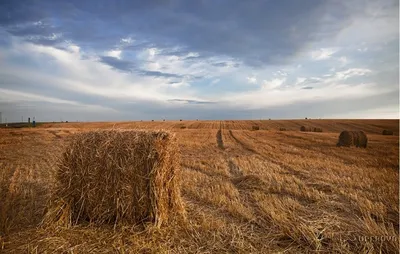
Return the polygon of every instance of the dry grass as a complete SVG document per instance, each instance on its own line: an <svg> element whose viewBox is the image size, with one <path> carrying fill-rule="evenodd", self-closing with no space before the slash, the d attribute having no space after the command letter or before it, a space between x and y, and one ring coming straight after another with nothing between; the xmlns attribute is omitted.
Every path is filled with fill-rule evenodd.
<svg viewBox="0 0 400 254"><path fill-rule="evenodd" d="M0 245L4 253L160 253L305 253L309 252L360 253L397 253L399 242L399 136L383 136L382 129L391 129L398 135L398 120L303 120L281 121L260 121L185 121L186 129L179 129L179 121L103 123L49 125L33 130L0 130ZM61 155L64 144L71 139L73 133L96 128L109 128L115 126L119 128L168 129L176 133L181 157L182 179L181 192L187 215L187 222L178 221L160 228L149 226L145 228L139 225L90 225L80 224L69 227L60 225L50 230L38 226L43 219L47 203L51 200L51 194L56 188L57 171L56 158ZM368 136L368 149L358 149L336 146L339 132L344 129L362 129ZM299 132L299 127L305 124L323 128L323 133ZM287 128L286 132L264 131L268 129ZM259 125L262 131L251 131L252 125Z"/></svg>

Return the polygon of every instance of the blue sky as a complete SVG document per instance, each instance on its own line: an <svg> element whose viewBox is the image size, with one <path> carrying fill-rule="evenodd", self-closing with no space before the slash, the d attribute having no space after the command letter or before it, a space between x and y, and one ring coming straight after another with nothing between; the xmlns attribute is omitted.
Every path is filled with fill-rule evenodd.
<svg viewBox="0 0 400 254"><path fill-rule="evenodd" d="M391 0L372 1L366 0L342 1L335 0L279 1L200 0L196 1L165 0L143 1L108 1L104 0L70 1L21 1L0 1L0 112L9 122L35 116L38 121L57 121L61 119L72 121L176 119L200 119L331 118L399 118L399 1Z"/></svg>

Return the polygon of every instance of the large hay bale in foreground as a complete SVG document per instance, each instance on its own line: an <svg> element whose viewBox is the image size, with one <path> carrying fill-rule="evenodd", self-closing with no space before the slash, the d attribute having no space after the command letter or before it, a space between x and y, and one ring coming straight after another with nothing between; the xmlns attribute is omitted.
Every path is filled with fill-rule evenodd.
<svg viewBox="0 0 400 254"><path fill-rule="evenodd" d="M53 204L46 215L45 222L67 225L75 224L80 221L87 221L93 223L117 223L121 222L133 224L148 222L153 223L158 226L167 221L170 215L174 214L183 215L184 211L180 195L178 178L179 168L179 160L178 147L175 137L170 133L163 131L115 130L102 130L76 134L72 139L59 162L57 174L58 186Z"/></svg>
<svg viewBox="0 0 400 254"><path fill-rule="evenodd" d="M344 146L349 147L353 145L357 147L361 147L365 148L367 147L368 139L366 135L363 131L342 131L339 137L339 142L338 140L337 146Z"/></svg>
<svg viewBox="0 0 400 254"><path fill-rule="evenodd" d="M389 130L383 130L382 135L393 135L393 131Z"/></svg>

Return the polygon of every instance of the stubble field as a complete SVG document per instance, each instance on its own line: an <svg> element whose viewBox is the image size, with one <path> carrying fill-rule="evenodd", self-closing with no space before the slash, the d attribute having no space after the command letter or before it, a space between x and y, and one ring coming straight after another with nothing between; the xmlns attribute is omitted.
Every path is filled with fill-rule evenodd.
<svg viewBox="0 0 400 254"><path fill-rule="evenodd" d="M48 123L35 128L11 129L0 129L0 252L9 253L166 253L277 253L331 252L354 253L398 253L399 236L399 120L265 120L261 121L176 121L93 123ZM55 182L56 161L72 133L105 128L140 129L167 129L176 134L181 151L181 190L187 213L187 221L161 228L124 225L116 227L83 225L67 228L60 227L50 230L40 225ZM369 140L367 149L335 147L341 130L364 130ZM298 131L302 125L324 129L322 133ZM395 136L382 136L383 129L393 129ZM260 130L252 131L252 126L259 126Z"/></svg>

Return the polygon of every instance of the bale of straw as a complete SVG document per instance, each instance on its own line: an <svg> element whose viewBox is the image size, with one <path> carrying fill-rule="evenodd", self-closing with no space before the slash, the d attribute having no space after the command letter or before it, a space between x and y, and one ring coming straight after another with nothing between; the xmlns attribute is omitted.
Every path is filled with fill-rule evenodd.
<svg viewBox="0 0 400 254"><path fill-rule="evenodd" d="M53 224L62 225L72 225L82 222L86 222L98 224L109 223L116 224L121 222L130 224L149 223L159 226L169 221L171 214L184 215L184 209L181 199L178 179L180 160L176 139L170 132L162 131L121 130L101 130L75 134L59 160L56 178L58 183L52 203L49 208L44 221L45 225Z"/></svg>
<svg viewBox="0 0 400 254"><path fill-rule="evenodd" d="M256 125L252 126L252 128L253 132L255 130L260 130L260 127Z"/></svg>
<svg viewBox="0 0 400 254"><path fill-rule="evenodd" d="M278 130L282 131L286 131L287 129L282 127Z"/></svg>
<svg viewBox="0 0 400 254"><path fill-rule="evenodd" d="M348 147L353 146L366 148L367 147L368 139L366 135L363 131L342 131L339 137L339 142L338 140L337 146L343 146Z"/></svg>
<svg viewBox="0 0 400 254"><path fill-rule="evenodd" d="M322 132L322 128L314 127L313 130L313 132Z"/></svg>
<svg viewBox="0 0 400 254"><path fill-rule="evenodd" d="M310 132L311 130L311 128L309 127L301 126L300 129L300 131L306 132Z"/></svg>
<svg viewBox="0 0 400 254"><path fill-rule="evenodd" d="M389 130L383 130L382 135L393 135L393 131Z"/></svg>

